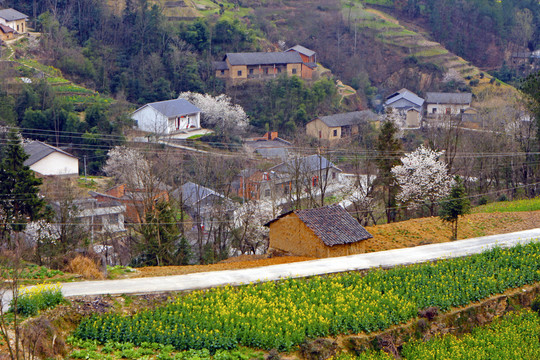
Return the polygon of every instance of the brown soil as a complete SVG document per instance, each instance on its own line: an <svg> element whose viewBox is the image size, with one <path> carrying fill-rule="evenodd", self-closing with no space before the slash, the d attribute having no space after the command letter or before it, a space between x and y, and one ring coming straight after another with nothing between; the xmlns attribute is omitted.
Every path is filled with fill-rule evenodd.
<svg viewBox="0 0 540 360"><path fill-rule="evenodd" d="M366 241L366 252L372 252L450 241L451 233L450 226L444 223L437 217L429 217L388 224L365 227L374 237ZM540 211L528 212L498 213L487 214L483 213L467 215L459 221L458 239L500 234L536 228L540 223ZM310 260L314 259L308 257L290 256L274 257L270 258L266 255L243 255L238 257L228 259L217 264L181 266L153 267L138 268L136 272L126 275L130 277L148 277L187 274L191 273L249 268L287 263Z"/></svg>

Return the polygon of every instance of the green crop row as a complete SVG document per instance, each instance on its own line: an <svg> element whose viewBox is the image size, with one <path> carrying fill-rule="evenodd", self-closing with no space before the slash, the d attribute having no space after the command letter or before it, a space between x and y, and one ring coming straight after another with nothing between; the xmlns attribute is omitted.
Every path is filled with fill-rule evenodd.
<svg viewBox="0 0 540 360"><path fill-rule="evenodd" d="M96 315L82 321L74 335L83 339L94 339L102 343L109 341L140 343L146 342L172 345L178 350L207 348L211 351L234 348L239 344L253 348L291 350L306 339L342 334L378 331L414 318L419 309L435 306L445 311L452 307L461 306L519 286L540 281L540 242L506 249L498 248L467 257L394 268L389 270L375 269L364 274L350 273L306 279L288 279L283 281L259 283L236 288L229 286L191 293L177 298L171 304L152 310L143 311L131 316L116 314Z"/></svg>
<svg viewBox="0 0 540 360"><path fill-rule="evenodd" d="M540 210L540 197L537 197L533 199L526 199L510 201L502 201L491 203L484 205L476 207L473 210L474 213L483 213L506 212L510 212L533 211Z"/></svg>
<svg viewBox="0 0 540 360"><path fill-rule="evenodd" d="M538 337L540 333L540 318L536 313L529 311L524 311L509 314L484 327L477 327L470 333L460 337L452 335L447 335L436 337L428 341L413 341L404 345L400 355L404 359L439 359L454 360L509 359L532 360L540 359L540 343ZM356 356L349 354L344 354L335 358L335 360L390 360L395 358L382 351L366 351Z"/></svg>

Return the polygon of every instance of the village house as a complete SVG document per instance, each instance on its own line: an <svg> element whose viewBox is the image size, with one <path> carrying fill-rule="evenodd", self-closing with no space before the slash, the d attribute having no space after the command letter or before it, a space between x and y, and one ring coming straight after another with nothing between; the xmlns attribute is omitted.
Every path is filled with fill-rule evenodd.
<svg viewBox="0 0 540 360"><path fill-rule="evenodd" d="M28 18L28 16L14 9L10 8L8 9L4 9L0 10L0 24L7 26L15 31L20 34L23 34L27 32L26 22Z"/></svg>
<svg viewBox="0 0 540 360"><path fill-rule="evenodd" d="M275 185L280 183L279 175L273 171L264 171L257 169L243 169L240 173L236 180L232 184L233 189L238 196L248 200L270 200L276 193Z"/></svg>
<svg viewBox="0 0 540 360"><path fill-rule="evenodd" d="M157 102L147 104L141 107L132 113L131 117L135 122L136 127L141 130L161 135L172 135L178 133L200 128L200 116L201 110L196 106L184 99L174 99L170 100Z"/></svg>
<svg viewBox="0 0 540 360"><path fill-rule="evenodd" d="M4 41L12 39L15 37L15 30L8 26L3 24L0 24L0 40Z"/></svg>
<svg viewBox="0 0 540 360"><path fill-rule="evenodd" d="M412 92L404 88L387 97L384 105L386 109L390 107L396 109L400 115L404 118L404 123L406 128L418 128L421 124L421 117L423 108L424 100Z"/></svg>
<svg viewBox="0 0 540 360"><path fill-rule="evenodd" d="M25 160L24 165L29 166L32 171L44 176L79 176L79 159L73 155L61 149L39 141L33 141L22 145L29 158Z"/></svg>
<svg viewBox="0 0 540 360"><path fill-rule="evenodd" d="M313 79L313 72L317 67L316 62L306 61L315 59L315 52L298 45L284 52L263 52L241 53L227 53L222 60L213 63L216 77L232 79L232 80L272 78L284 74L291 76L295 75L305 79Z"/></svg>
<svg viewBox="0 0 540 360"><path fill-rule="evenodd" d="M211 189L192 182L187 182L178 189L172 192L171 196L181 202L189 215L195 222L197 226L199 226L203 229L209 229L213 220L219 221L224 219L217 219L216 213L219 213L226 218L231 218L234 211L233 205L230 199L223 195Z"/></svg>
<svg viewBox="0 0 540 360"><path fill-rule="evenodd" d="M431 117L435 117L441 115L460 115L467 109L471 107L472 97L472 93L450 93L428 92L426 95L426 99L425 103L426 107L426 116Z"/></svg>
<svg viewBox="0 0 540 360"><path fill-rule="evenodd" d="M314 257L321 258L350 255L365 252L365 247L363 241L373 237L366 229L344 209L338 205L330 205L319 208L304 210L296 210L288 212L269 222L265 226L269 227L269 251L278 251L300 256Z"/></svg>
<svg viewBox="0 0 540 360"><path fill-rule="evenodd" d="M121 184L105 191L105 193L89 192L91 196L99 202L108 202L115 201L120 203L125 206L125 221L129 223L141 223L146 215L146 210L152 208L157 201L169 201L168 191L161 189L156 189L153 191L148 191L144 189L131 189L126 186L126 184Z"/></svg>
<svg viewBox="0 0 540 360"><path fill-rule="evenodd" d="M278 132L267 132L264 136L250 139L244 141L244 147L248 153L254 153L259 155L264 158L269 159L273 159L278 158L284 161L289 155L290 149L293 145L291 143L283 139L278 136Z"/></svg>
<svg viewBox="0 0 540 360"><path fill-rule="evenodd" d="M320 181L324 181L328 184L337 183L341 181L341 176L342 170L338 168L326 158L320 155L311 155L304 157L294 157L269 169L270 175L273 171L275 176L270 176L269 180L275 184L276 190L276 194L288 195L293 189L293 183L298 182L303 183L307 188L312 187L317 187Z"/></svg>
<svg viewBox="0 0 540 360"><path fill-rule="evenodd" d="M319 117L306 124L306 133L311 136L325 141L333 142L345 138L349 138L359 133L359 125L363 122L377 121L377 116L372 111L364 110Z"/></svg>

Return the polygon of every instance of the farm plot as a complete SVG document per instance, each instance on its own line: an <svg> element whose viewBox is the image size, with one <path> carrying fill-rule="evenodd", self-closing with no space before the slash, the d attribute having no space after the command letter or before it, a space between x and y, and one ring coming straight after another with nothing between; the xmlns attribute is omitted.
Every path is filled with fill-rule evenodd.
<svg viewBox="0 0 540 360"><path fill-rule="evenodd" d="M388 270L377 269L364 274L356 273L254 284L234 288L229 286L203 291L197 291L177 298L171 304L153 310L143 311L129 317L117 314L96 315L84 320L75 332L75 337L100 341L129 342L137 345L146 342L170 345L179 350L207 348L211 351L234 348L239 344L253 348L291 350L307 338L353 333L378 331L414 318L419 310L435 305L443 311L477 301L512 288L540 281L540 243L533 243L508 249L499 248L468 257L395 268Z"/></svg>

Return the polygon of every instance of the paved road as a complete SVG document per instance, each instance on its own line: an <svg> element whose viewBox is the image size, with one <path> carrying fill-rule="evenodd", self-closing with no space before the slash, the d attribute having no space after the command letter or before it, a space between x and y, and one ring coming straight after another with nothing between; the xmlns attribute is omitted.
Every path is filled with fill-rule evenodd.
<svg viewBox="0 0 540 360"><path fill-rule="evenodd" d="M484 251L495 246L508 247L540 239L540 228L532 230L489 236L436 244L378 252L276 265L247 269L196 273L184 275L129 279L120 280L90 281L62 284L62 291L65 297L91 295L114 294L131 294L191 290L209 288L227 284L236 285L262 281L269 281L292 277L303 277L356 270L361 270L376 267L388 267L427 261L443 258L459 257Z"/></svg>

